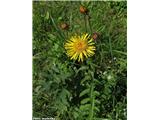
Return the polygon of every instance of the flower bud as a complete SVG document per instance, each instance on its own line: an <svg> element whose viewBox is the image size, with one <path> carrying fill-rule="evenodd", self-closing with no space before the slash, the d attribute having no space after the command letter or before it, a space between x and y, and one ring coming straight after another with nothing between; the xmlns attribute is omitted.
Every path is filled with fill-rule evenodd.
<svg viewBox="0 0 160 120"><path fill-rule="evenodd" d="M92 37L95 41L96 40L100 37L100 34L95 32L96 33L93 33Z"/></svg>
<svg viewBox="0 0 160 120"><path fill-rule="evenodd" d="M86 7L82 6L80 6L80 12L83 14L87 14L88 13L88 9Z"/></svg>
<svg viewBox="0 0 160 120"><path fill-rule="evenodd" d="M70 29L69 28L69 25L67 23L63 23L60 25L61 29L66 30Z"/></svg>

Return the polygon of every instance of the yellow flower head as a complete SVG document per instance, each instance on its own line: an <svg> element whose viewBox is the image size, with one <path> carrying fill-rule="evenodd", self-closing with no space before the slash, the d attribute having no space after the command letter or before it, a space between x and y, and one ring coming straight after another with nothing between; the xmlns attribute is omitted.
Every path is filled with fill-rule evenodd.
<svg viewBox="0 0 160 120"><path fill-rule="evenodd" d="M65 44L65 48L67 52L67 55L72 59L80 61L84 62L83 61L85 56L87 58L92 56L96 53L94 52L96 49L94 45L95 44L92 38L90 38L90 35L86 34L84 34L81 36L76 35L70 38L70 40L68 40Z"/></svg>

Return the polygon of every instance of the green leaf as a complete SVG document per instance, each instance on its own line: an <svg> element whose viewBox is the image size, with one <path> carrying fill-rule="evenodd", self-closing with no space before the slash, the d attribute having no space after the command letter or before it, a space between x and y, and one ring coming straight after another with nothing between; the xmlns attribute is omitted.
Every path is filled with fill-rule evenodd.
<svg viewBox="0 0 160 120"><path fill-rule="evenodd" d="M98 84L102 83L99 81L100 80L94 79L94 82Z"/></svg>
<svg viewBox="0 0 160 120"><path fill-rule="evenodd" d="M54 74L53 77L54 77L53 81L58 84L62 81L61 80L58 75Z"/></svg>
<svg viewBox="0 0 160 120"><path fill-rule="evenodd" d="M59 21L63 19L62 18L61 16L59 17L58 18Z"/></svg>
<svg viewBox="0 0 160 120"><path fill-rule="evenodd" d="M38 86L33 90L37 93L38 93L41 87L42 86Z"/></svg>
<svg viewBox="0 0 160 120"><path fill-rule="evenodd" d="M100 101L95 99L94 103L95 101L95 104L100 104L101 102Z"/></svg>
<svg viewBox="0 0 160 120"><path fill-rule="evenodd" d="M77 76L77 74L81 71L83 71L89 69L89 67L87 66L83 66L79 68L76 72L75 76Z"/></svg>
<svg viewBox="0 0 160 120"><path fill-rule="evenodd" d="M94 72L90 70L89 71L89 72L92 78L94 78Z"/></svg>
<svg viewBox="0 0 160 120"><path fill-rule="evenodd" d="M101 95L100 94L98 91L94 91L94 95L97 96Z"/></svg>
<svg viewBox="0 0 160 120"><path fill-rule="evenodd" d="M100 109L96 107L94 107L94 110L98 112L100 112Z"/></svg>
<svg viewBox="0 0 160 120"><path fill-rule="evenodd" d="M49 34L48 36L51 40L55 41L56 38L57 37L52 34Z"/></svg>
<svg viewBox="0 0 160 120"><path fill-rule="evenodd" d="M90 91L90 89L86 89L84 90L80 93L79 97L81 97L89 93Z"/></svg>
<svg viewBox="0 0 160 120"><path fill-rule="evenodd" d="M82 100L81 103L81 104L85 104L89 102L90 102L90 98L86 98Z"/></svg>
<svg viewBox="0 0 160 120"><path fill-rule="evenodd" d="M86 80L91 80L91 76L87 75L82 79L80 84L82 85Z"/></svg>
<svg viewBox="0 0 160 120"><path fill-rule="evenodd" d="M122 51L114 50L113 51L113 52L118 53L123 55L127 55L127 53Z"/></svg>
<svg viewBox="0 0 160 120"><path fill-rule="evenodd" d="M47 11L45 18L46 19L48 20L49 18L49 12Z"/></svg>
<svg viewBox="0 0 160 120"><path fill-rule="evenodd" d="M59 73L60 72L58 68L55 66L53 66L53 70L57 73Z"/></svg>
<svg viewBox="0 0 160 120"><path fill-rule="evenodd" d="M82 105L80 106L80 110L85 111L90 109L91 107L91 105L89 104L84 104L86 105Z"/></svg>
<svg viewBox="0 0 160 120"><path fill-rule="evenodd" d="M57 45L56 43L54 46L55 51L57 51L59 47L58 43Z"/></svg>

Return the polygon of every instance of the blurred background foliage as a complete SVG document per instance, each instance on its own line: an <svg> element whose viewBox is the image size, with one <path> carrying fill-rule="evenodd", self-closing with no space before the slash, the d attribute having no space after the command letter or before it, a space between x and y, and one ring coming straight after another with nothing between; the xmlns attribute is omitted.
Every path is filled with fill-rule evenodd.
<svg viewBox="0 0 160 120"><path fill-rule="evenodd" d="M127 2L125 1L118 2L108 1L107 2L101 1L84 2L76 1L65 2L55 1L33 1L33 117L52 117L57 119L55 120L126 120L127 112L126 106L127 102L126 98L127 86L127 33L126 35L127 27ZM85 33L87 31L89 34L98 33L99 37L95 40L97 48L96 53L93 57L87 59L82 63L78 63L77 61L73 61L68 58L64 49L64 44L67 39L76 33L79 34ZM80 5L85 6L89 11L88 19L87 17L79 12ZM65 24L69 25L69 29L65 30L61 29L61 24Z"/></svg>

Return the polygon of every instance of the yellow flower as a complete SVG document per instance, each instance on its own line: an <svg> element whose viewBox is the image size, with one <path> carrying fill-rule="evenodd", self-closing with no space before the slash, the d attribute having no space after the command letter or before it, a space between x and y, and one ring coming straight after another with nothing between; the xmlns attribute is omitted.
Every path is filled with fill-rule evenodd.
<svg viewBox="0 0 160 120"><path fill-rule="evenodd" d="M95 49L93 38L90 38L90 35L86 34L84 34L81 36L76 35L70 38L70 40L68 40L65 44L65 48L67 52L67 55L72 59L80 61L84 62L83 61L85 56L87 58L93 56L95 53L96 47Z"/></svg>

